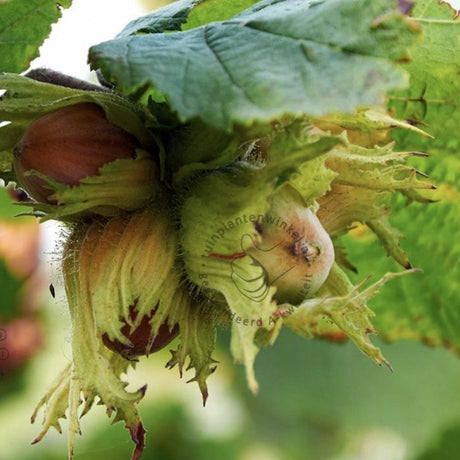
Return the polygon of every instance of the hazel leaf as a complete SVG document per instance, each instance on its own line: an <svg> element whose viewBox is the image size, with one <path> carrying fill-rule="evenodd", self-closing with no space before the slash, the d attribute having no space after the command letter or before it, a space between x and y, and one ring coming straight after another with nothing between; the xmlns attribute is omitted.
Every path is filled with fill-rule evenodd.
<svg viewBox="0 0 460 460"><path fill-rule="evenodd" d="M39 47L51 32L51 25L61 17L61 9L70 7L72 0L37 0L9 0L0 2L0 72L14 72L19 73L24 71L29 67L30 61L39 55Z"/></svg>
<svg viewBox="0 0 460 460"><path fill-rule="evenodd" d="M421 37L419 27L393 8L392 2L383 0L326 0L321 2L275 1L265 0L226 21L214 22L189 30L164 34L154 33L122 37L96 45L90 49L89 58L92 68L101 70L105 78L125 94L150 94L159 100L166 99L172 111L176 112L181 122L198 118L210 126L229 132L237 124L247 126L257 121L267 123L286 114L307 114L316 116L337 111L351 111L360 105L383 105L385 90L407 86L406 74L390 61L404 57L406 47Z"/></svg>
<svg viewBox="0 0 460 460"><path fill-rule="evenodd" d="M404 247L410 258L412 265L423 269L423 273L415 277L405 277L393 284L391 289L386 289L372 301L372 307L376 313L375 323L381 336L390 341L409 339L433 346L441 346L458 354L460 347L460 315L457 307L460 296L460 266L457 262L460 256L460 245L458 235L460 224L460 132L460 81L459 77L460 59L460 20L453 18L454 14L446 3L428 0L417 0L411 12L413 18L424 28L425 40L411 51L411 60L401 65L410 73L410 88L390 93L388 106L395 117L405 119L415 126L429 133L431 138L406 130L393 130L392 135L398 150L426 152L431 156L424 158L411 158L411 164L423 170L437 186L436 190L422 196L432 201L428 206L415 202L408 206L406 199L395 199L392 203L392 224L402 230L405 236ZM346 239L350 257L362 272L383 273L395 269L391 260L378 257L380 243L368 235L361 238L351 237ZM415 197L406 194L410 201Z"/></svg>

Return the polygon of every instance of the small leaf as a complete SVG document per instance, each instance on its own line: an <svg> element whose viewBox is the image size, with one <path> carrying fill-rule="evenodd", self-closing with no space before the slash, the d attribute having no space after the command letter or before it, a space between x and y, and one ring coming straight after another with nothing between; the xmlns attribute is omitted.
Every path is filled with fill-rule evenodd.
<svg viewBox="0 0 460 460"><path fill-rule="evenodd" d="M378 364L385 364L391 369L389 362L384 358L379 348L371 343L369 336L374 330L370 320L375 314L366 305L369 299L378 293L381 287L388 281L394 278L416 272L412 270L399 273L388 273L379 280L367 288L360 291L362 284L354 287L343 272L336 264L331 271L330 275L322 289L323 297L306 300L298 306L285 305L280 307L277 315L283 318L283 322L295 332L308 338L318 335L323 335L318 330L318 325L321 319L326 316L355 343L358 348Z"/></svg>
<svg viewBox="0 0 460 460"><path fill-rule="evenodd" d="M184 0L180 1L177 1L160 9L156 10L149 14L131 21L117 36L119 38L137 34L154 33L160 33L166 31L175 31L180 30L182 25L186 22L190 11L205 0Z"/></svg>
<svg viewBox="0 0 460 460"><path fill-rule="evenodd" d="M205 405L208 397L207 379L214 371L217 363L212 356L216 346L216 331L217 323L216 316L208 306L187 302L187 308L177 308L176 315L172 314L174 320L179 324L180 332L180 342L177 350L171 351L172 357L165 366L171 369L177 364L181 378L187 358L189 359L187 370L194 368L195 372L195 376L186 383L197 382L202 395L203 405Z"/></svg>
<svg viewBox="0 0 460 460"><path fill-rule="evenodd" d="M155 197L157 187L156 183L157 177L156 164L149 153L141 149L136 149L137 156L133 159L119 159L106 164L100 168L100 174L96 176L89 176L81 179L79 185L73 186L58 182L47 176L32 170L29 174L39 176L53 192L50 198L56 201L58 205L44 203L30 202L19 203L23 206L31 207L37 212L45 213L41 220L58 219L62 220L74 218L78 214L89 210L95 213L108 216L119 214L120 210L131 211L141 208ZM116 207L112 207L113 202Z"/></svg>
<svg viewBox="0 0 460 460"><path fill-rule="evenodd" d="M211 22L222 21L229 19L238 13L250 7L258 2L258 0L206 0L199 3L190 13L185 24L184 23L181 30L189 30Z"/></svg>
<svg viewBox="0 0 460 460"><path fill-rule="evenodd" d="M125 37L131 35L151 33L161 33L167 31L189 30L210 22L221 21L228 19L257 2L257 0L179 0L132 21L117 35L117 38Z"/></svg>

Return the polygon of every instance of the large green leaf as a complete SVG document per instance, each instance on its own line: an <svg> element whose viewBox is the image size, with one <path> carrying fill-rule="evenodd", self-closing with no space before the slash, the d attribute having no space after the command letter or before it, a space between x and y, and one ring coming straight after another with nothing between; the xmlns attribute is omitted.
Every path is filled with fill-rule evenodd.
<svg viewBox="0 0 460 460"><path fill-rule="evenodd" d="M150 93L160 101L166 95L166 100L182 121L198 118L218 129L229 130L236 124L250 125L256 121L267 122L289 113L319 115L334 111L352 111L356 106L382 104L385 91L407 85L406 74L389 60L405 58L405 48L420 36L418 26L393 9L393 2L384 0L326 0L322 2L301 2L292 0L264 1L226 21L210 23L190 30L170 33L148 33L122 37L91 47L89 58L92 67L101 69L106 79L127 95Z"/></svg>
<svg viewBox="0 0 460 460"><path fill-rule="evenodd" d="M403 278L394 282L372 301L371 306L377 314L375 324L381 336L391 340L409 338L433 345L441 345L460 353L460 312L458 308L460 296L460 241L459 237L460 219L460 101L460 22L452 20L452 13L446 6L434 1L419 0L412 14L424 27L426 38L423 44L412 51L412 59L405 67L411 74L410 87L407 91L395 93L391 96L390 107L396 112L396 116L410 120L430 132L435 138L429 139L407 130L395 132L395 137L401 150L427 151L431 156L427 159L417 159L416 166L429 174L436 183L439 189L429 197L439 201L428 206L415 203L407 207L401 199L393 204L392 223L403 232L406 238L402 242L412 265L423 269L423 274ZM360 267L361 278L367 273L385 271L395 269L391 261L382 259L378 242L365 235L357 240L347 239L351 259Z"/></svg>
<svg viewBox="0 0 460 460"><path fill-rule="evenodd" d="M434 141L417 135L408 131L398 133L397 139L406 145L438 152L444 156L448 153L458 153L460 149L460 133L458 128L460 124L460 20L453 20L451 11L444 5L439 5L437 1L427 0L419 0L416 5L413 14L424 30L426 37L423 43L413 49L411 53L411 61L404 66L410 73L410 89L393 93L390 97L390 107L396 111L397 115L418 124L435 137ZM441 158L436 158L436 164Z"/></svg>
<svg viewBox="0 0 460 460"><path fill-rule="evenodd" d="M51 32L51 24L55 23L61 16L61 7L68 8L71 4L71 0L37 0L8 0L0 3L0 72L21 72L27 69L31 60L39 55L38 48Z"/></svg>

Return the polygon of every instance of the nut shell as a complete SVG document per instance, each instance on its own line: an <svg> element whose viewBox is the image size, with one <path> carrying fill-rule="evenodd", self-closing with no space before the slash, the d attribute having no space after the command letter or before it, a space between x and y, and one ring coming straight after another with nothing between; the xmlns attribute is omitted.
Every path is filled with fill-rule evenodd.
<svg viewBox="0 0 460 460"><path fill-rule="evenodd" d="M126 345L117 340L110 340L106 333L102 337L103 343L110 349L129 359L138 356L147 355L160 350L170 343L179 333L179 328L177 324L171 329L166 323L161 324L155 336L152 336L152 329L150 323L150 319L155 315L155 309L150 316L144 316L138 326L132 332L129 325L124 321L125 325L121 329L122 334L128 338L133 346ZM134 321L136 314L134 308L131 306L130 311L131 320Z"/></svg>
<svg viewBox="0 0 460 460"><path fill-rule="evenodd" d="M82 103L59 109L40 118L32 123L18 144L15 151L14 168L19 182L34 199L40 202L53 202L48 198L53 192L48 188L42 179L34 175L26 175L27 171L36 171L49 177L58 182L73 186L78 184L85 177L98 175L102 166L117 159L130 158L136 158L136 148L140 147L139 143L136 138L106 118L103 109L94 103Z"/></svg>

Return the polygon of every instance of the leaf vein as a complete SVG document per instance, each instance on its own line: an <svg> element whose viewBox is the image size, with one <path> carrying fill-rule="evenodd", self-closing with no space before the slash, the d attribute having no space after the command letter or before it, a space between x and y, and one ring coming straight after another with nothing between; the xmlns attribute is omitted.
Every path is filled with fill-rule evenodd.
<svg viewBox="0 0 460 460"><path fill-rule="evenodd" d="M213 55L227 76L231 83L249 102L257 107L256 102L249 96L248 92L243 89L237 82L226 65L224 61L219 55L219 54L213 45L209 37L209 27L205 26L203 29L203 34L206 45Z"/></svg>

